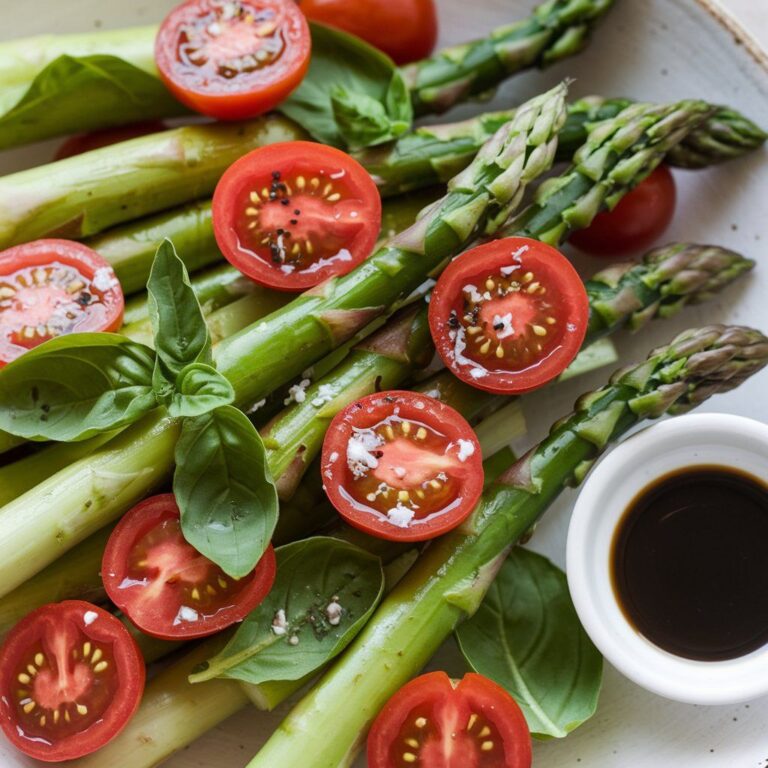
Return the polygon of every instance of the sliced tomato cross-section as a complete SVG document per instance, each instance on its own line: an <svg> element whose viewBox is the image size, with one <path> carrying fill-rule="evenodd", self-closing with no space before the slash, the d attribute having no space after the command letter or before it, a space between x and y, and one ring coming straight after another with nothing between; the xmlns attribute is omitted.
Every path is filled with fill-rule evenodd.
<svg viewBox="0 0 768 768"><path fill-rule="evenodd" d="M444 672L433 672L414 679L398 691L387 703L373 724L368 740L368 768L492 768L530 768L532 762L531 739L524 716L514 699L502 687L480 675L469 672L460 682L451 680Z"/></svg>
<svg viewBox="0 0 768 768"><path fill-rule="evenodd" d="M589 316L589 303L585 287L577 272L566 258L551 246L526 238L507 238L483 245L464 253L450 264L439 278L430 302L429 319L433 340L443 361L454 374L472 386L499 394L515 394L532 390L557 377L575 358L585 337Z"/></svg>
<svg viewBox="0 0 768 768"><path fill-rule="evenodd" d="M64 334L93 331L116 331L122 323L124 300L121 287L110 264L94 251L82 244L68 240L46 239L15 246L0 253L0 367L47 340Z"/></svg>
<svg viewBox="0 0 768 768"><path fill-rule="evenodd" d="M9 740L26 755L48 762L70 760L96 751L121 731L137 709L144 688L145 668L141 654L135 642L121 622L103 609L82 601L67 601L41 607L31 613L13 628L0 651L0 724Z"/></svg>
<svg viewBox="0 0 768 768"><path fill-rule="evenodd" d="M273 547L269 547L253 571L242 579L234 580L185 541L181 530L179 509L172 494L163 494L143 501L124 516L111 535L106 548L102 565L102 576L108 596L138 628L148 634L165 639L190 639L210 635L241 620L265 599L275 581L276 563Z"/></svg>
<svg viewBox="0 0 768 768"><path fill-rule="evenodd" d="M270 110L288 96L301 82L309 65L311 39L307 21L293 0L188 0L175 7L162 23L155 42L155 58L159 72L167 87L182 103L199 112L223 120L244 119Z"/></svg>
<svg viewBox="0 0 768 768"><path fill-rule="evenodd" d="M336 415L326 435L321 459L324 487L331 502L351 525L381 538L400 541L418 541L432 538L456 527L472 512L482 492L483 472L480 444L470 426L455 410L428 396L406 391L390 391L363 397Z"/></svg>
<svg viewBox="0 0 768 768"><path fill-rule="evenodd" d="M381 199L373 180L357 161L337 149L307 142L288 142L260 148L239 159L225 172L216 189L213 200L213 217L216 239L225 257L244 274L263 285L285 291L302 291L331 277L348 273L369 255L378 237L381 225Z"/></svg>

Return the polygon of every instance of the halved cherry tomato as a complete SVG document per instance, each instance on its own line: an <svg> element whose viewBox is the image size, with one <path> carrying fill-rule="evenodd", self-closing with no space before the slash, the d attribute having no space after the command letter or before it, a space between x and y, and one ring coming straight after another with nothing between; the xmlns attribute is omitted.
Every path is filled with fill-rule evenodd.
<svg viewBox="0 0 768 768"><path fill-rule="evenodd" d="M255 150L236 161L224 174L215 191L212 211L216 240L224 255L238 270L262 285L285 291L301 291L319 284L330 277L346 274L371 254L381 228L381 199L374 181L361 165L340 150L308 142L290 142L271 145Z"/></svg>
<svg viewBox="0 0 768 768"><path fill-rule="evenodd" d="M0 253L0 368L25 352L56 336L79 332L115 331L122 325L124 299L120 285L110 264L93 250L79 243L66 240L46 239L15 246Z"/></svg>
<svg viewBox="0 0 768 768"><path fill-rule="evenodd" d="M469 516L481 495L484 479L480 444L470 426L455 410L431 397L407 391L388 391L367 396L350 405L334 417L324 440L321 465L325 490L332 504L350 524L377 537L397 541L422 541L438 536L456 527Z"/></svg>
<svg viewBox="0 0 768 768"><path fill-rule="evenodd" d="M430 329L437 349L446 366L458 377L472 386L498 394L514 394L534 390L558 376L574 359L585 337L589 314L589 302L583 283L569 261L552 247L534 240L516 237L491 242L466 252L450 264L441 275L433 292L429 308Z"/></svg>
<svg viewBox="0 0 768 768"><path fill-rule="evenodd" d="M263 601L273 585L276 571L276 561L273 547L269 547L253 571L242 579L234 580L185 541L181 530L179 510L172 493L149 498L136 506L123 517L110 536L102 563L102 577L108 596L142 632L169 640L198 638L212 634L240 621Z"/></svg>
<svg viewBox="0 0 768 768"><path fill-rule="evenodd" d="M359 37L386 53L398 64L404 64L424 58L433 51L437 38L437 15L434 0L339 0L299 0L300 7L309 19L336 27Z"/></svg>
<svg viewBox="0 0 768 768"><path fill-rule="evenodd" d="M663 234L673 219L676 205L676 188L673 175L667 166L659 166L652 174L622 198L613 210L599 213L590 226L571 235L570 242L581 250L593 255L603 257L621 257L646 250Z"/></svg>
<svg viewBox="0 0 768 768"><path fill-rule="evenodd" d="M61 145L54 156L54 160L60 160L117 143L166 130L167 126L162 121L147 121L129 125L103 129L87 133L72 136Z"/></svg>
<svg viewBox="0 0 768 768"><path fill-rule="evenodd" d="M469 672L460 682L451 680L444 672L433 672L414 679L398 691L387 703L375 721L368 738L367 751L369 768L410 768L417 765L421 768L530 768L532 761L531 737L523 714L514 699L502 687L480 675Z"/></svg>
<svg viewBox="0 0 768 768"><path fill-rule="evenodd" d="M242 119L264 113L285 99L301 82L309 66L311 42L307 21L293 0L188 0L175 8L162 22L155 43L155 59L161 78L176 98L191 109L221 120Z"/></svg>
<svg viewBox="0 0 768 768"><path fill-rule="evenodd" d="M14 627L0 650L0 725L12 744L27 755L48 762L71 760L93 752L106 744L123 729L138 707L145 683L145 668L142 656L134 640L119 620L101 608L82 601L66 601L37 608Z"/></svg>

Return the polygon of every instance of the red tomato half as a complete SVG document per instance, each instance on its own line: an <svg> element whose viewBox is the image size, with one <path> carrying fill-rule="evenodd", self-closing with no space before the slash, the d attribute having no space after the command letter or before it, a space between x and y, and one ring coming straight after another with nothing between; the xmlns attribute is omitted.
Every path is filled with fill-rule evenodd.
<svg viewBox="0 0 768 768"><path fill-rule="evenodd" d="M583 283L570 262L554 248L534 240L516 237L491 242L468 251L451 263L441 275L433 292L429 308L430 329L437 349L446 366L458 377L472 386L498 394L516 394L536 389L561 374L578 353L586 333L589 315L589 302Z"/></svg>
<svg viewBox="0 0 768 768"><path fill-rule="evenodd" d="M247 576L238 580L233 579L186 542L181 531L179 510L172 493L149 498L132 509L123 517L110 536L102 563L102 576L108 596L129 618L142 631L153 636L172 640L197 638L213 634L241 620L263 601L273 585L276 571L276 562L273 547L269 547L255 569Z"/></svg>
<svg viewBox="0 0 768 768"><path fill-rule="evenodd" d="M68 240L46 239L15 246L0 253L0 367L51 338L70 333L115 331L122 325L124 299L120 285L110 264L94 251L82 244Z"/></svg>
<svg viewBox="0 0 768 768"><path fill-rule="evenodd" d="M161 77L175 97L193 110L223 120L243 119L264 113L285 99L301 82L309 66L311 42L307 21L293 0L188 0L175 8L162 22L155 43L155 59Z"/></svg>
<svg viewBox="0 0 768 768"><path fill-rule="evenodd" d="M438 29L436 8L433 0L335 0L299 0L300 6L308 18L341 29L359 37L386 53L398 64L405 64L427 57L433 50L436 43Z"/></svg>
<svg viewBox="0 0 768 768"><path fill-rule="evenodd" d="M480 445L471 427L455 410L431 397L407 391L388 391L367 396L351 404L334 418L324 440L321 465L325 490L332 504L350 524L377 537L397 541L420 541L433 538L454 528L467 518L476 505L482 492L484 478Z"/></svg>
<svg viewBox="0 0 768 768"><path fill-rule="evenodd" d="M590 254L603 257L622 257L628 254L641 252L653 245L669 226L674 216L676 204L676 188L673 175L666 166L659 166L650 176L622 198L613 210L599 213L590 226L573 234L569 239L572 244Z"/></svg>
<svg viewBox="0 0 768 768"><path fill-rule="evenodd" d="M414 679L398 691L387 703L373 724L367 746L369 768L410 768L417 765L421 768L530 768L532 761L531 739L525 719L515 700L501 687L481 675L469 673L459 682L453 681L443 672L433 672Z"/></svg>
<svg viewBox="0 0 768 768"><path fill-rule="evenodd" d="M330 277L346 274L369 256L378 238L381 225L381 200L376 185L365 169L351 157L337 149L308 142L290 142L271 145L255 150L236 161L224 174L215 190L212 212L216 239L223 254L238 270L262 285L285 291L301 291L319 284Z"/></svg>
<svg viewBox="0 0 768 768"><path fill-rule="evenodd" d="M121 622L103 609L82 601L68 601L41 607L29 614L11 630L0 650L0 725L11 743L27 755L49 762L69 760L94 752L115 737L124 727L136 711L144 688L145 670L143 659L135 642Z"/></svg>
<svg viewBox="0 0 768 768"><path fill-rule="evenodd" d="M56 152L54 159L60 160L124 141L166 130L167 126L162 121L148 121L129 125L104 129L72 136L63 143Z"/></svg>

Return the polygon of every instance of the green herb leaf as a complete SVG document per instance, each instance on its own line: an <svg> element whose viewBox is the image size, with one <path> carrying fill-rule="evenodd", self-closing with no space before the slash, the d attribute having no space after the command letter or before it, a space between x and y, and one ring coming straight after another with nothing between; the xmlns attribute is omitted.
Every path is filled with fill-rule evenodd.
<svg viewBox="0 0 768 768"><path fill-rule="evenodd" d="M181 435L176 447L176 466L173 488L181 513L182 530L186 540L233 578L242 578L254 568L268 546L277 522L278 512L277 492L266 462L265 450L259 434L245 415L233 406L227 405L201 416L184 420Z"/></svg>
<svg viewBox="0 0 768 768"><path fill-rule="evenodd" d="M86 124L90 130L182 114L187 111L170 94L158 78L119 58L107 55L94 55L77 58L63 54L43 69L10 109L0 119L0 150L65 134L83 131Z"/></svg>
<svg viewBox="0 0 768 768"><path fill-rule="evenodd" d="M312 57L309 70L303 82L278 109L304 127L316 140L345 149L357 149L386 142L409 130L414 118L409 92L401 73L387 56L358 38L320 24L312 23Z"/></svg>
<svg viewBox="0 0 768 768"><path fill-rule="evenodd" d="M235 392L229 381L212 367L201 363L194 363L184 367L177 380L175 390L168 405L169 415L176 417L194 417L203 415L212 411L219 407L233 403L235 398Z"/></svg>
<svg viewBox="0 0 768 768"><path fill-rule="evenodd" d="M277 548L277 579L266 600L245 619L232 639L221 652L189 678L193 683L217 677L233 678L256 684L274 680L297 680L317 670L340 653L363 627L379 602L384 591L384 575L379 558L347 542L327 537L316 537Z"/></svg>
<svg viewBox="0 0 768 768"><path fill-rule="evenodd" d="M0 371L0 430L31 440L77 441L131 424L158 405L152 386L154 352L149 348L118 335L102 333L84 333L66 335L52 339L26 353Z"/></svg>
<svg viewBox="0 0 768 768"><path fill-rule="evenodd" d="M461 650L472 669L502 685L521 706L533 735L540 738L562 738L591 717L596 709L602 678L602 658L582 628L569 594L565 574L547 559L526 549L516 548L504 564L476 614L459 627L456 634Z"/></svg>
<svg viewBox="0 0 768 768"><path fill-rule="evenodd" d="M167 390L169 384L174 385L184 368L193 363L210 364L212 360L210 335L199 302L191 285L185 265L176 253L173 243L166 239L157 250L147 285L148 295L148 311L153 328L157 361L154 380L158 393Z"/></svg>

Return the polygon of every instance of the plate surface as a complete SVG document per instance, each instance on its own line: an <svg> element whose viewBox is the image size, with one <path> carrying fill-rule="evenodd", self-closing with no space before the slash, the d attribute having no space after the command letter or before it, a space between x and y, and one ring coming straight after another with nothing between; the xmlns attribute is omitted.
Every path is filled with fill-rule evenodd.
<svg viewBox="0 0 768 768"><path fill-rule="evenodd" d="M737 107L764 126L768 125L768 67L697 0L620 0L587 52L548 71L516 78L487 108L510 106L566 77L574 77L572 95L600 94L661 101L698 96ZM673 703L644 692L608 668L598 715L564 741L536 744L536 768L563 768L580 765L595 768L674 766L680 768L747 768L768 765L768 698L736 707L703 708ZM728 245L761 261L768 242L768 171L765 152L706 172L676 173L680 194L679 212L667 238ZM116 0L35 0L35 14L13 14L14 23L0 29L0 37L148 23L159 19L172 0L127 3ZM754 277L729 290L720 300L659 323L637 337L621 336L616 341L624 359L635 359L687 326L723 321L750 324L768 331L768 265L761 263ZM242 768L278 722L285 711L268 714L245 710L166 763L170 768ZM442 23L442 44L459 42L485 34L490 28L521 17L534 2L503 0L438 0ZM566 414L579 392L604 382L607 372L599 372L565 386L549 389L526 398L531 442L545 435L554 414ZM768 422L768 371L733 393L714 399L701 410L738 413ZM563 564L567 523L574 496L570 491L548 512L530 545ZM0 170L50 159L52 144L0 156ZM9 767L41 765L20 757L1 742L0 766ZM463 666L450 644L434 663L460 675ZM580 260L589 273L599 266L595 261ZM10 13L10 0L0 0L0 7Z"/></svg>

